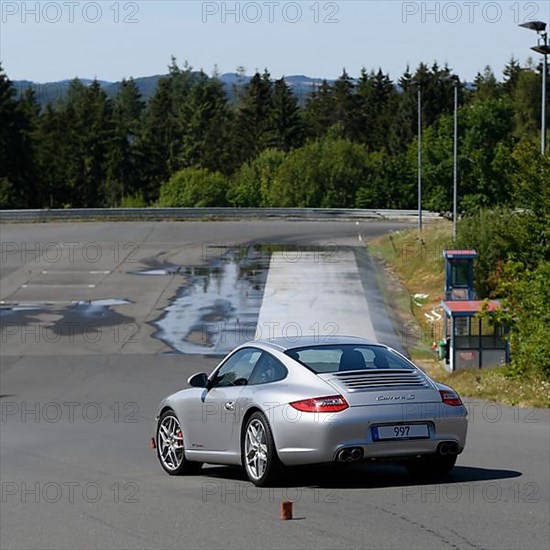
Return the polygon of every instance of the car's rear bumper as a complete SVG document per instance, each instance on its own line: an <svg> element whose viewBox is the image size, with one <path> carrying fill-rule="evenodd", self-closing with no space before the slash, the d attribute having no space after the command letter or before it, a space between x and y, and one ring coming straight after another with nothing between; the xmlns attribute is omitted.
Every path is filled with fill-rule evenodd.
<svg viewBox="0 0 550 550"><path fill-rule="evenodd" d="M375 405L351 407L338 413L301 413L293 409L285 410L284 406L278 407L272 418L273 433L280 460L286 465L294 465L333 462L342 448L361 448L364 459L376 459L380 458L397 459L424 454L435 454L440 443L444 441L457 443L459 454L465 446L467 427L467 412L464 406L453 407L442 403L427 403L425 404L399 404ZM408 439L375 441L373 437L372 426L420 424L427 424L429 436L423 439Z"/></svg>

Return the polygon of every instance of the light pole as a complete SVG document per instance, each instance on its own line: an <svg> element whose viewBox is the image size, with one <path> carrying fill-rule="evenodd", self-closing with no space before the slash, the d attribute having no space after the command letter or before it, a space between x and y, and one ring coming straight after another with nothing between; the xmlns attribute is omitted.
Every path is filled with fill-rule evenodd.
<svg viewBox="0 0 550 550"><path fill-rule="evenodd" d="M548 34L546 30L547 24L541 21L529 21L518 26L536 31L539 35L538 45L531 48L534 51L543 55L542 93L541 124L541 154L545 154L546 150L546 112L547 68L548 63L547 58L550 53L550 46L548 40Z"/></svg>
<svg viewBox="0 0 550 550"><path fill-rule="evenodd" d="M422 218L422 85L421 81L415 80L410 83L417 88L417 104L418 146L418 174L417 178L418 214L418 227L419 235L421 238L423 229Z"/></svg>
<svg viewBox="0 0 550 550"><path fill-rule="evenodd" d="M453 150L453 217L452 234L453 242L456 242L457 232L457 223L458 181L458 94L460 82L458 76L454 74L442 78L441 81L450 81L453 83L454 91L454 127Z"/></svg>
<svg viewBox="0 0 550 550"><path fill-rule="evenodd" d="M457 214L458 190L458 96L459 82L458 77L454 79L454 135L453 158L453 229L452 234L453 242L456 242L457 234L457 220L458 212Z"/></svg>

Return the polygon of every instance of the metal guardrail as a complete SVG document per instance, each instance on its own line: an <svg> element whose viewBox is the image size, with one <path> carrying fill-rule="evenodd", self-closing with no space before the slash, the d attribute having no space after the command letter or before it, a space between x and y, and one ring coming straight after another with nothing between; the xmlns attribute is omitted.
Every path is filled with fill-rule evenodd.
<svg viewBox="0 0 550 550"><path fill-rule="evenodd" d="M315 208L221 208L123 208L101 209L56 209L34 210L0 210L0 222L43 222L65 220L69 221L82 220L181 220L204 219L208 220L225 219L254 219L263 218L321 220L341 220L418 218L418 210L339 209ZM422 217L431 219L440 218L440 214L423 210Z"/></svg>

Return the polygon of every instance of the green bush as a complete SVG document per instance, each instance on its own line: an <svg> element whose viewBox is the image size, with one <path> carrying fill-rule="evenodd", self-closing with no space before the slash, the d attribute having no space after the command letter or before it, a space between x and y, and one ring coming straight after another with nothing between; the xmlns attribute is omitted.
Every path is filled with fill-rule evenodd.
<svg viewBox="0 0 550 550"><path fill-rule="evenodd" d="M521 264L507 266L506 275L507 282L502 285L507 293L507 297L504 301L507 311L507 320L511 326L510 339L510 346L512 358L511 373L520 374L531 371L550 379L550 339L547 334L550 322L550 262L543 262L533 271L522 272Z"/></svg>
<svg viewBox="0 0 550 550"><path fill-rule="evenodd" d="M407 154L400 154L390 155L386 150L370 152L367 156L366 178L359 188L356 193L354 206L358 208L388 208L405 209L415 207L417 203L416 192L417 185L415 160L411 163Z"/></svg>
<svg viewBox="0 0 550 550"><path fill-rule="evenodd" d="M271 201L270 197L273 191L273 187L276 173L285 159L285 153L276 149L266 149L258 157L249 163L245 163L235 174L228 192L228 200L230 205L240 207L258 207L271 205Z"/></svg>
<svg viewBox="0 0 550 550"><path fill-rule="evenodd" d="M301 148L289 152L276 174L275 179L267 197L270 206L291 207L311 207L344 208L354 207L356 194L359 188L365 184L367 177L368 154L365 147L345 139L326 138L316 141L311 141Z"/></svg>
<svg viewBox="0 0 550 550"><path fill-rule="evenodd" d="M0 178L0 209L10 209L19 208L20 206L18 203L17 198L13 184L6 178Z"/></svg>
<svg viewBox="0 0 550 550"><path fill-rule="evenodd" d="M143 196L143 192L138 192L137 194L129 196L124 196L121 203L121 208L144 208L148 206L147 202Z"/></svg>
<svg viewBox="0 0 550 550"><path fill-rule="evenodd" d="M227 205L226 192L227 194L228 183L226 177L222 174L218 172L212 172L206 169L189 168L185 168L173 174L169 181L162 184L160 190L160 196L158 202L158 207L219 207Z"/></svg>
<svg viewBox="0 0 550 550"><path fill-rule="evenodd" d="M498 290L498 278L495 278L504 263L508 260L518 260L519 255L530 255L532 244L522 228L527 215L504 208L492 210L482 209L473 214L462 219L458 224L457 247L467 249L475 249L478 254L474 269L476 291L481 298L493 296Z"/></svg>
<svg viewBox="0 0 550 550"><path fill-rule="evenodd" d="M461 220L458 227L458 248L475 248L479 255L475 265L476 290L482 298L492 296L501 298L505 310L499 314L500 320L510 325L510 347L512 355L512 363L508 373L513 374L533 373L550 378L550 339L547 334L550 323L550 222L550 154L541 156L533 142L524 141L515 146L510 163L514 170L509 179L518 209L481 210Z"/></svg>

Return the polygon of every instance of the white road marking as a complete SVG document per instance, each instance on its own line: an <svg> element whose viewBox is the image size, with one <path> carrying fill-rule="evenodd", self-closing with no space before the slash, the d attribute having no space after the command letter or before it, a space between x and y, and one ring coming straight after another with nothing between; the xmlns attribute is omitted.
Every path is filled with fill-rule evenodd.
<svg viewBox="0 0 550 550"><path fill-rule="evenodd" d="M108 270L79 271L59 270L44 270L40 273L45 274L57 274L61 275L68 274L109 274L112 272Z"/></svg>
<svg viewBox="0 0 550 550"><path fill-rule="evenodd" d="M272 255L257 327L256 337L268 338L281 336L291 339L299 334L313 336L339 335L362 336L375 341L376 337L354 254L350 251L338 251L337 255L330 261L313 252L304 252L297 258L279 251Z"/></svg>
<svg viewBox="0 0 550 550"><path fill-rule="evenodd" d="M53 284L46 283L42 283L36 282L38 283L29 283L21 285L21 288L36 287L58 288L69 287L74 288L76 287L95 288L96 284L75 283Z"/></svg>

